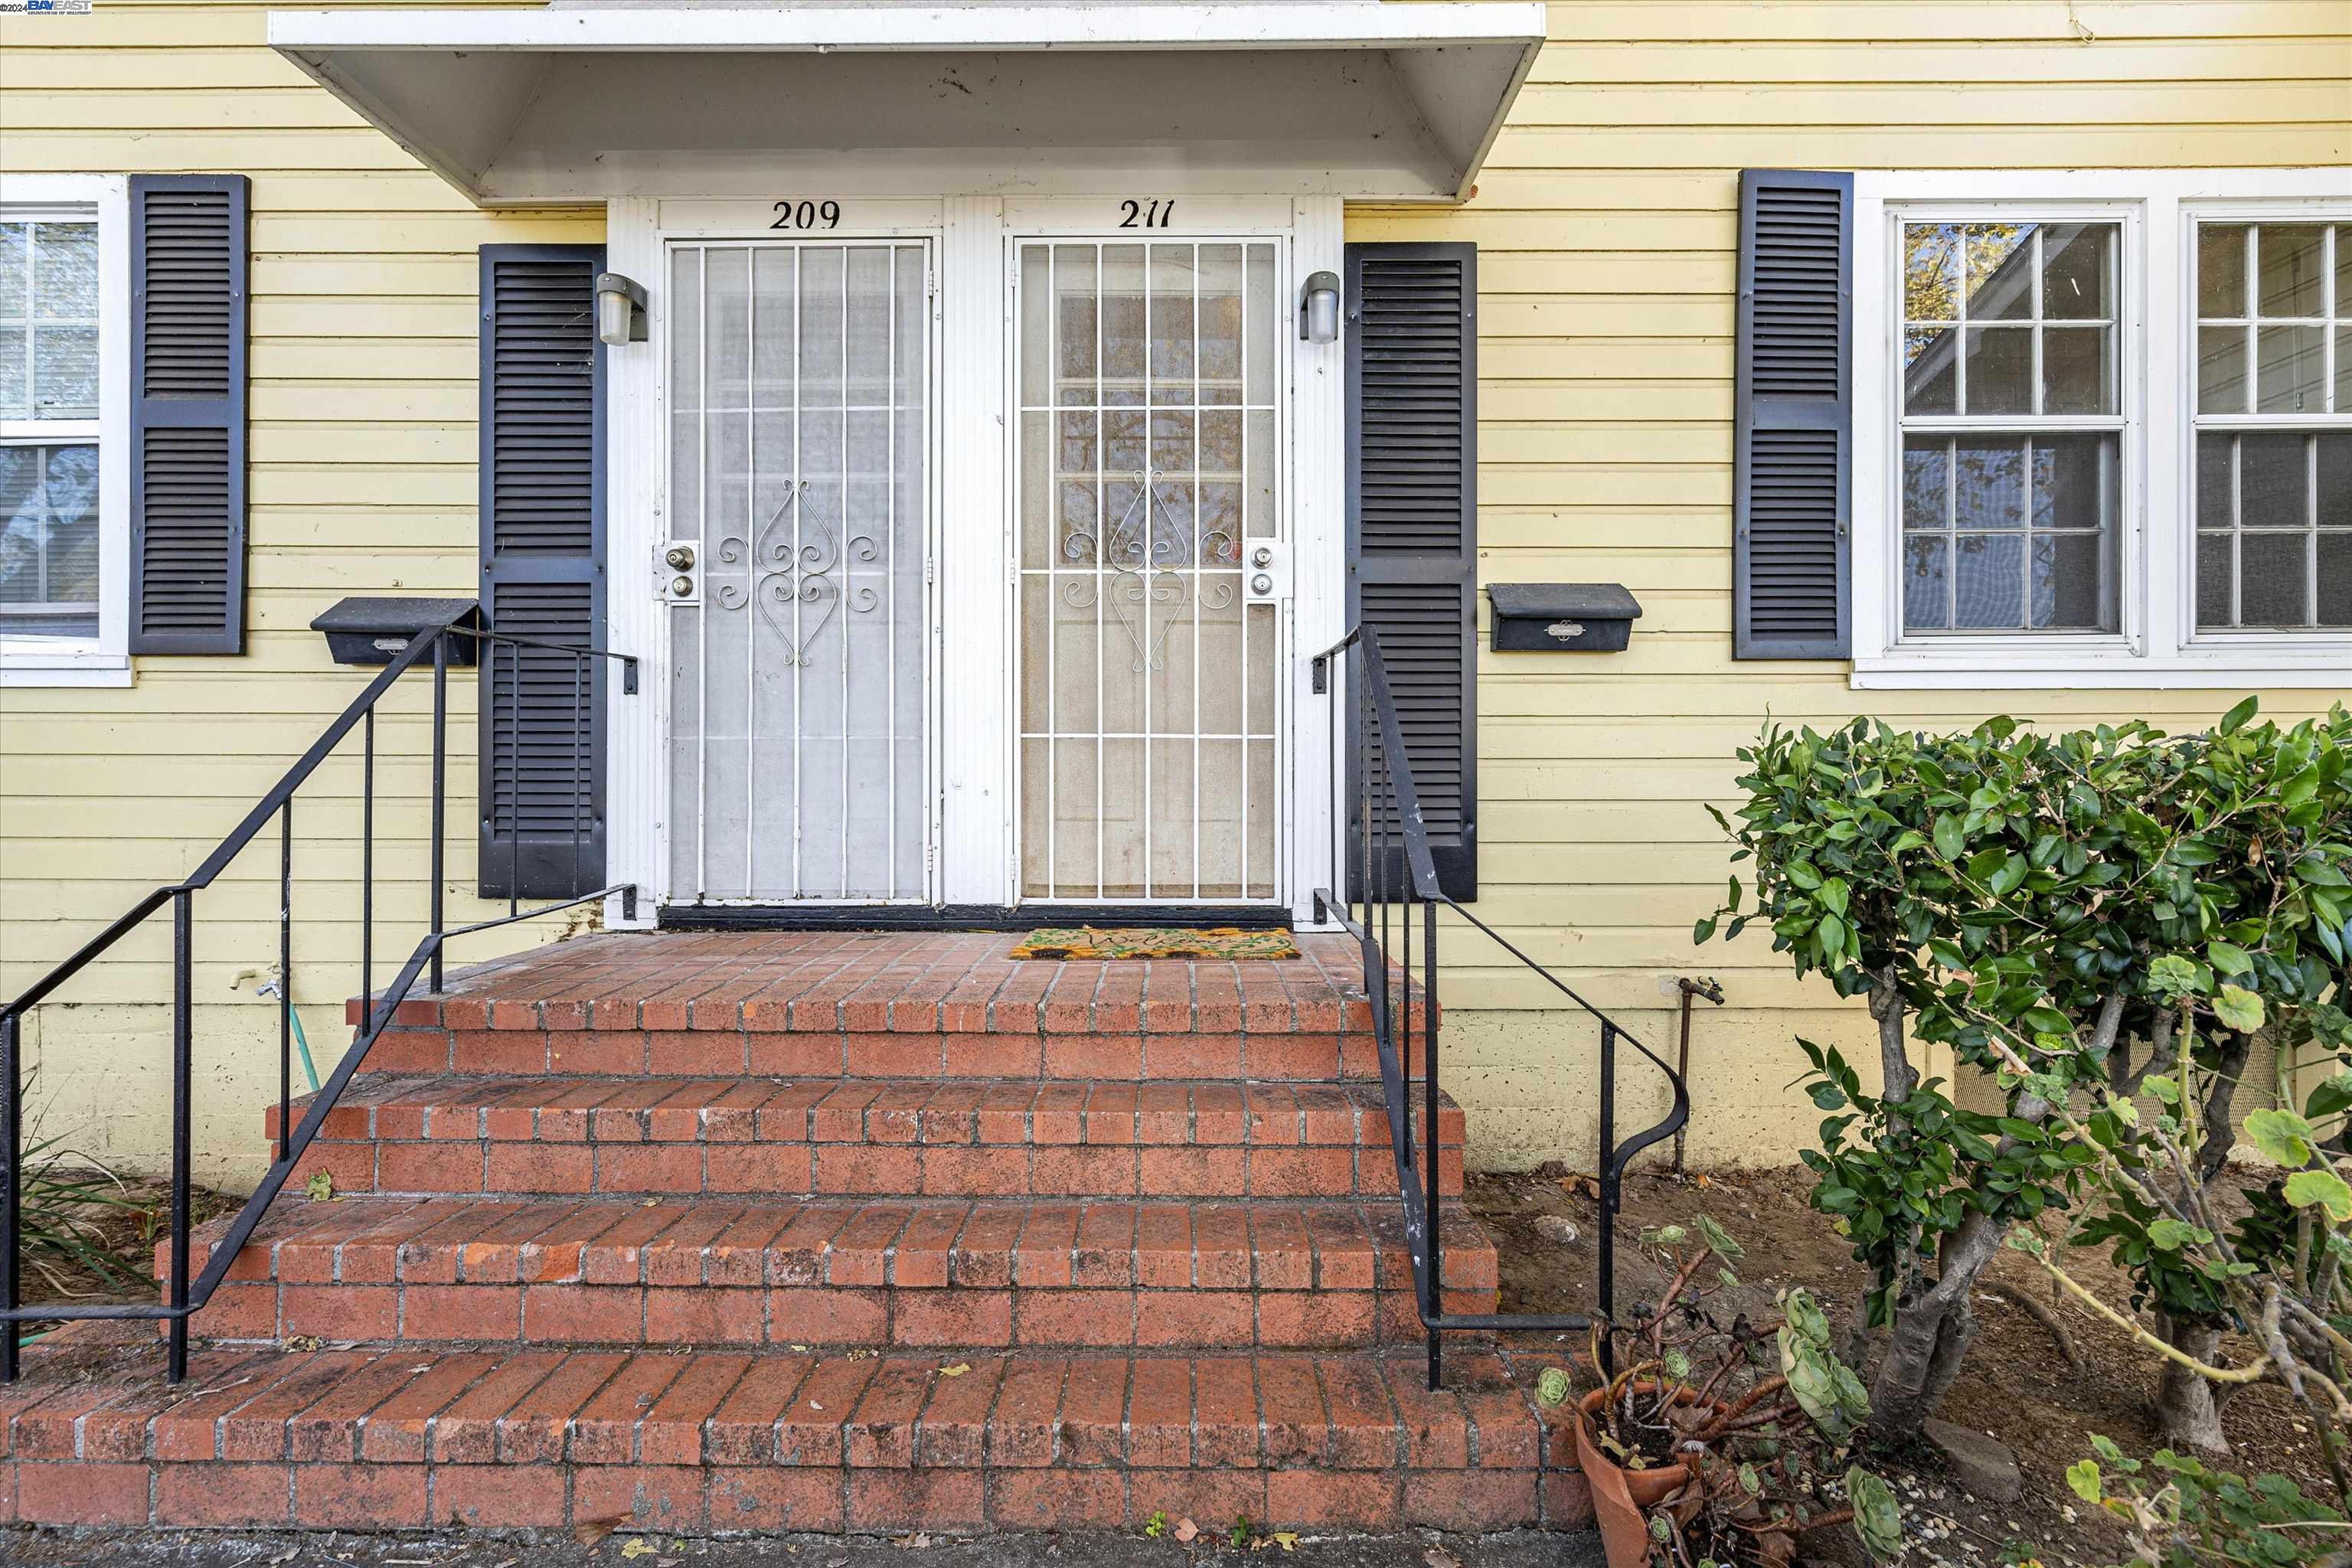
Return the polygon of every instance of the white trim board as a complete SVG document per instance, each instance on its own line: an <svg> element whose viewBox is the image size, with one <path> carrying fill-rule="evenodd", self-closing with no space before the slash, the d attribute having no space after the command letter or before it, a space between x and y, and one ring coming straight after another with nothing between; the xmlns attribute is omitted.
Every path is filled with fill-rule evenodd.
<svg viewBox="0 0 2352 1568"><path fill-rule="evenodd" d="M2196 360L2189 299L2194 216L2352 216L2352 169L1857 172L1853 228L1853 689L2341 689L2352 685L2352 633L2196 633L2189 519L2195 457L2188 408ZM1895 349L1895 226L1901 216L1949 218L1960 213L2025 219L2104 218L2124 226L2119 406L2124 410L2120 631L2114 634L1948 636L1901 639L1895 626L1900 561L1892 537L1900 505L1895 418L1901 365Z"/></svg>

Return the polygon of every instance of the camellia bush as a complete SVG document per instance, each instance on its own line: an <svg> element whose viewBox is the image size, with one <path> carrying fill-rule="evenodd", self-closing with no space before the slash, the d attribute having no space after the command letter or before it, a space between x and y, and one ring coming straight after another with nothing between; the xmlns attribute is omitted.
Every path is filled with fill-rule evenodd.
<svg viewBox="0 0 2352 1568"><path fill-rule="evenodd" d="M1841 1222L1872 1279L1848 1330L1848 1360L1872 1359L1872 1425L1885 1436L1914 1435L1954 1382L1974 1331L1970 1292L2007 1241L2039 1245L2051 1210L2072 1220L2072 1245L2103 1247L2131 1274L2142 1319L2126 1323L2164 1364L2158 1410L2169 1442L2213 1448L2222 1443L2213 1390L2275 1378L2307 1400L2327 1433L2352 1417L2345 1398L2352 1192L2335 1165L2352 1090L2347 923L2352 899L2352 711L2284 727L2257 720L2251 699L2209 732L2171 737L2141 721L2053 735L2001 718L1954 736L1906 733L1864 719L1827 734L1771 729L1741 753L1745 805L1719 820L1754 869L1754 905L1735 876L1724 906L1696 928L1699 942L1762 923L1799 974L1817 973L1867 1005L1877 1029L1880 1070L1874 1089L1838 1050L1803 1042L1806 1088L1827 1115L1805 1160L1817 1176L1812 1204ZM2215 1217L2235 1115L2247 1110L2245 1132L2283 1168L2231 1227ZM1914 1058L1927 1046L1993 1083L2000 1110L1965 1110ZM2236 1102L2257 1051L2273 1057L2278 1100L2254 1109ZM2265 1340L2260 1363L2216 1363L2226 1330ZM2032 1256L2064 1279L2063 1257L2044 1246ZM2285 1089L2324 1079L2298 1107ZM2067 1278L2087 1306L2110 1310Z"/></svg>

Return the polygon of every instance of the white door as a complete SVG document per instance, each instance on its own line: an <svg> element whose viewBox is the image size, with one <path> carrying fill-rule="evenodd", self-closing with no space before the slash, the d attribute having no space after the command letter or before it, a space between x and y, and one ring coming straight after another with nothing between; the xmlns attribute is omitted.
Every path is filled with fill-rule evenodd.
<svg viewBox="0 0 2352 1568"><path fill-rule="evenodd" d="M919 241L675 244L668 252L667 480L670 554L691 564L670 576L668 645L669 888L673 901L922 901L930 896L929 578L931 406L928 247Z"/></svg>
<svg viewBox="0 0 2352 1568"><path fill-rule="evenodd" d="M1024 900L1184 902L1268 901L1279 896L1286 810L1279 569L1258 584L1261 548L1278 561L1283 532L1278 324L1287 318L1274 240L1035 241L1017 246L1019 885Z"/></svg>

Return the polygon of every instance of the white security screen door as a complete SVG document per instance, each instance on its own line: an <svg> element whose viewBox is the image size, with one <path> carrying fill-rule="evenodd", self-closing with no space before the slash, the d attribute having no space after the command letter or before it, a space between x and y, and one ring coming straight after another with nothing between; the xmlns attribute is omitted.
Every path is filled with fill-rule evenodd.
<svg viewBox="0 0 2352 1568"><path fill-rule="evenodd" d="M1018 558L1020 888L1025 900L1258 901L1276 898L1286 801L1280 714L1281 595L1251 592L1255 548L1281 540L1277 324L1287 320L1273 241L1028 242L1019 246Z"/></svg>
<svg viewBox="0 0 2352 1568"><path fill-rule="evenodd" d="M928 247L909 242L673 245L670 253L667 375L669 537L692 563L670 576L668 855L673 900L921 900L929 897L927 588L930 430Z"/></svg>

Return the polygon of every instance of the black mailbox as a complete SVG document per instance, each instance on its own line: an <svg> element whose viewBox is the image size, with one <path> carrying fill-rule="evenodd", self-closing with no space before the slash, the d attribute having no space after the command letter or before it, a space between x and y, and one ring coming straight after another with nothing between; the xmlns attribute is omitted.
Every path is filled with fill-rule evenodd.
<svg viewBox="0 0 2352 1568"><path fill-rule="evenodd" d="M1627 589L1618 584L1513 584L1490 585L1487 590L1492 610L1491 647L1496 651L1615 652L1628 647L1632 622L1642 615L1641 607Z"/></svg>
<svg viewBox="0 0 2352 1568"><path fill-rule="evenodd" d="M339 602L310 622L311 628L325 634L333 661L343 666L388 665L414 638L428 627L455 624L470 627L480 626L479 605L471 599L404 596L352 596ZM452 667L473 667L477 662L477 638L460 636L447 639L447 664Z"/></svg>

